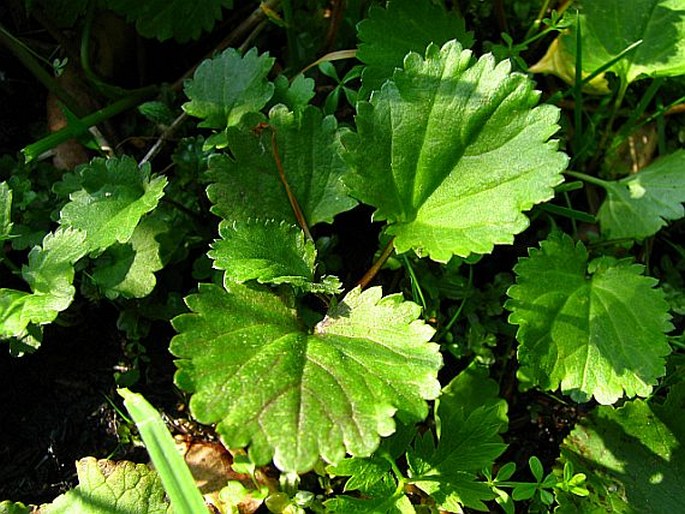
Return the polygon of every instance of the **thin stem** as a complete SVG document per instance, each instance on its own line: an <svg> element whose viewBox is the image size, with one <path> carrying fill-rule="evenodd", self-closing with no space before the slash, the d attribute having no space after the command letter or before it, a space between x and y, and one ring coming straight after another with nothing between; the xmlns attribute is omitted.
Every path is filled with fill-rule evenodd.
<svg viewBox="0 0 685 514"><path fill-rule="evenodd" d="M286 177L278 149L276 135L276 131L273 126L269 125L272 134L271 141L273 155L280 179L283 185L292 209L299 224L308 240L313 241L313 238L309 229L309 227L305 217L294 194L293 194Z"/></svg>
<svg viewBox="0 0 685 514"><path fill-rule="evenodd" d="M22 151L27 163L38 158L38 157L62 143L72 138L76 138L86 132L89 128L140 104L156 94L158 91L157 87L151 86L113 103L102 109L90 114L58 131L53 133L38 141L25 147Z"/></svg>
<svg viewBox="0 0 685 514"><path fill-rule="evenodd" d="M389 240L378 259L357 283L356 285L363 289L365 289L368 285L375 277L385 263L394 252L394 237Z"/></svg>
<svg viewBox="0 0 685 514"><path fill-rule="evenodd" d="M412 290L415 291L415 296L418 296L420 302L424 313L426 312L427 306L421 287L409 260L406 255L403 255L402 258L406 268L410 276L411 281L412 285Z"/></svg>
<svg viewBox="0 0 685 514"><path fill-rule="evenodd" d="M184 112L176 118L160 135L154 144L148 151L139 164L140 166L154 158L160 150L162 146L178 128L187 117L187 114Z"/></svg>
<svg viewBox="0 0 685 514"><path fill-rule="evenodd" d="M531 26L528 30L523 40L528 40L534 32L538 31L546 13L549 8L550 0L545 0L542 5L540 9L536 18Z"/></svg>
<svg viewBox="0 0 685 514"><path fill-rule="evenodd" d="M0 43L5 45L14 55L35 77L39 81L51 92L71 111L80 117L86 114L85 110L81 107L73 96L57 82L51 74L46 71L44 67L40 64L26 45L17 39L11 34L0 24Z"/></svg>
<svg viewBox="0 0 685 514"><path fill-rule="evenodd" d="M579 172L572 171L567 169L564 173L566 174L582 180L589 183L599 186L605 189L611 187L611 183L607 181Z"/></svg>
<svg viewBox="0 0 685 514"><path fill-rule="evenodd" d="M452 327L459 317L466 303L467 298L463 298L456 312L452 316L449 321L440 332L438 337L435 339L438 340L448 332ZM468 284L469 288L473 285L473 266L469 266L469 277Z"/></svg>

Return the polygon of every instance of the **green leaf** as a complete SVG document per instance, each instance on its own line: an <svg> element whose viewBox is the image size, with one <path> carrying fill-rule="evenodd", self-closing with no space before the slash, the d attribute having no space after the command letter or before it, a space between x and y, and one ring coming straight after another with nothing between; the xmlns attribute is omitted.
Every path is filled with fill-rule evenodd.
<svg viewBox="0 0 685 514"><path fill-rule="evenodd" d="M416 440L413 448L407 453L410 475L414 484L433 497L439 507L446 510L460 512L463 506L479 510L488 510L483 501L494 499L495 495L485 482L477 481L477 474L485 467L491 464L507 448L498 434L505 431L508 423L506 402L499 398L497 384L488 378L484 370L471 365L444 388L437 403L436 413L438 432L437 447L430 432Z"/></svg>
<svg viewBox="0 0 685 514"><path fill-rule="evenodd" d="M225 276L226 281L242 283L251 280L256 280L261 283L279 284L288 283L307 291L335 294L339 292L340 284L329 291L327 283L315 283L314 277L316 250L314 243L305 239L303 232L297 226L282 222L258 220L248 220L244 222L221 222L219 232L222 239L215 242L209 255L214 261L214 268L226 271Z"/></svg>
<svg viewBox="0 0 685 514"><path fill-rule="evenodd" d="M141 514L171 514L171 509L165 498L165 493L158 475L146 465L125 461L115 462L107 460L97 460L92 457L87 457L76 462L79 486L56 498L53 503L41 506L41 513L48 514L111 514L115 512L123 512Z"/></svg>
<svg viewBox="0 0 685 514"><path fill-rule="evenodd" d="M224 129L238 124L245 113L260 111L274 94L274 85L266 79L275 60L266 54L259 55L254 48L242 56L234 48L229 48L214 58L203 61L196 70L192 79L186 82L184 90L190 101L183 105L184 111L193 116L204 119L197 126L219 129Z"/></svg>
<svg viewBox="0 0 685 514"><path fill-rule="evenodd" d="M379 436L388 436L395 430L394 413L403 421L423 420L427 413L426 401L437 396L440 388L436 376L442 362L437 345L428 342L435 330L418 319L420 307L395 295L382 298L380 288L352 291L338 304L331 307L328 314L311 333L305 331L295 314L276 295L231 283L226 290L214 285L200 284L198 293L185 299L192 312L175 317L173 324L179 334L171 341L170 350L177 358L176 385L193 394L190 403L192 414L202 423L218 423L217 430L229 448L250 446L250 456L257 465L266 464L272 457L279 470L302 472L312 469L320 455L326 462L337 463L348 453L354 456L369 456L379 445Z"/></svg>
<svg viewBox="0 0 685 514"><path fill-rule="evenodd" d="M194 0L147 0L143 2L136 0L105 0L106 6L126 17L130 21L135 22L137 31L145 37L154 38L164 41L173 38L181 44L192 39L198 39L203 31L210 31L214 26L216 21L222 19L222 8L231 8L234 0L204 0L200 6Z"/></svg>
<svg viewBox="0 0 685 514"><path fill-rule="evenodd" d="M439 46L454 38L467 48L473 45L473 34L466 31L464 20L453 12L446 13L444 8L427 1L403 0L391 0L385 9L375 5L370 8L368 17L358 24L358 36L360 41L357 58L366 64L362 76L361 98L368 98L372 90L379 90L385 81L392 78L394 69L400 68L406 55L410 52L422 53L431 42Z"/></svg>
<svg viewBox="0 0 685 514"><path fill-rule="evenodd" d="M304 75L299 74L290 82L286 76L282 75L278 75L274 81L274 93L270 103L274 105L283 104L290 110L295 111L301 111L308 105L310 100L314 97L315 93L314 89L315 83L313 79L304 77Z"/></svg>
<svg viewBox="0 0 685 514"><path fill-rule="evenodd" d="M627 10L625 2L619 0L585 1L576 2L580 12L580 18L583 71L592 72L616 57L630 45L642 39L642 43L608 69L617 74L626 86L643 74L653 77L670 77L685 74L685 18L683 14L685 7L681 0L633 0ZM575 60L576 48L576 30L574 24L568 31L561 36L560 41L561 50L570 54Z"/></svg>
<svg viewBox="0 0 685 514"><path fill-rule="evenodd" d="M664 358L670 351L664 332L671 331L667 304L660 289L655 289L656 279L642 276L643 266L604 257L588 262L587 251L580 241L575 245L569 236L554 231L539 249L530 249L528 258L521 259L515 268L518 282L507 291L510 298L505 307L512 311L509 322L518 325L520 376L547 390L560 389L577 401L588 401L592 396L602 404L614 404L624 393L629 396L647 396L659 377L665 373Z"/></svg>
<svg viewBox="0 0 685 514"><path fill-rule="evenodd" d="M31 510L23 504L19 502L13 502L7 500L0 502L0 514L30 514Z"/></svg>
<svg viewBox="0 0 685 514"><path fill-rule="evenodd" d="M28 325L42 325L52 322L60 312L64 310L71 304L75 291L72 285L74 274L74 263L86 254L88 249L83 231L68 229L59 229L54 233L47 234L41 246L34 247L29 254L29 264L22 269L23 277L31 288L32 293L7 289L0 289L0 337L5 338L13 337L20 338L27 336Z"/></svg>
<svg viewBox="0 0 685 514"><path fill-rule="evenodd" d="M668 221L682 218L685 214L682 204L685 200L685 150L678 150L672 154L659 159L639 172L615 182L606 182L604 186L607 191L607 195L599 211L598 216L602 231L609 238L622 238L643 239L657 233Z"/></svg>
<svg viewBox="0 0 685 514"><path fill-rule="evenodd" d="M321 222L332 222L334 216L356 206L356 201L349 197L341 179L348 169L339 155L339 130L334 116L324 116L317 108L310 106L300 113L294 113L278 106L271 110L269 123L275 131L277 152L282 164L286 179L309 225L314 225ZM217 156L210 160L210 169L207 176L213 182L207 189L207 194L214 205L211 211L227 220L245 220L249 218L273 219L293 224L297 223L281 180L275 159L272 141L272 130L268 128L258 133L252 130L262 118L255 116L246 118L242 128L229 128L227 132L229 146L234 157Z"/></svg>
<svg viewBox="0 0 685 514"><path fill-rule="evenodd" d="M156 279L154 273L164 267L160 257L160 244L157 238L168 231L168 227L162 219L154 217L145 217L136 227L128 243L124 244L115 244L109 247L97 260L92 275L93 280L104 292L108 298L116 298L121 295L126 298L141 298L150 294L156 285Z"/></svg>
<svg viewBox="0 0 685 514"><path fill-rule="evenodd" d="M198 514L207 510L201 493L183 457L178 451L174 440L158 411L141 395L124 388L117 391L124 400L124 405L136 424L157 473L170 500L175 514Z"/></svg>
<svg viewBox="0 0 685 514"><path fill-rule="evenodd" d="M12 227L11 215L12 205L12 191L6 182L0 182L0 243L10 238Z"/></svg>
<svg viewBox="0 0 685 514"><path fill-rule="evenodd" d="M82 189L68 195L71 201L64 206L60 214L60 225L80 229L86 233L89 251L94 252L103 250L117 242L122 243L128 242L143 215L153 210L157 205L167 183L166 178L157 176L150 177L150 168L148 164L140 168L132 158L126 156L121 158L107 159L97 158L79 169Z"/></svg>
<svg viewBox="0 0 685 514"><path fill-rule="evenodd" d="M682 479L685 466L683 443L685 439L685 383L681 382L672 387L665 403L661 406L656 398L650 401L634 400L617 409L606 406L597 408L587 417L583 418L564 442L561 450L563 462L572 462L576 471L586 473L590 496L585 498L574 497L568 494L558 495L560 505L559 512L634 514L678 512L682 510L682 499L685 494L685 483Z"/></svg>
<svg viewBox="0 0 685 514"><path fill-rule="evenodd" d="M514 235L527 227L529 221L521 212L554 196L553 187L562 181L561 173L568 158L557 150L557 141L547 141L557 129L558 109L549 105L535 106L539 96L526 76L510 72L509 61L497 64L489 54L474 62L470 51L464 51L456 41L450 41L442 47L428 46L425 59L414 53L408 55L401 70L367 103L359 103L356 120L359 133L344 135L345 156L355 172L346 180L353 196L377 208L374 218L388 221L387 233L395 235L395 247L399 253L412 249L437 261L446 262L454 255L491 252L494 244L511 243Z"/></svg>

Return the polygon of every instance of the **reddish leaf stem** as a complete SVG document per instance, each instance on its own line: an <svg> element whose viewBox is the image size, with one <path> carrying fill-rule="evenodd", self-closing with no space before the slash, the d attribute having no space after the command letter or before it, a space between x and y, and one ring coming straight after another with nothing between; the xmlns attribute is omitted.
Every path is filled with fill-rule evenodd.
<svg viewBox="0 0 685 514"><path fill-rule="evenodd" d="M363 289L365 289L368 285L375 277L385 263L394 252L394 237L392 237L383 250L377 261L373 263L373 264L360 280L355 284Z"/></svg>

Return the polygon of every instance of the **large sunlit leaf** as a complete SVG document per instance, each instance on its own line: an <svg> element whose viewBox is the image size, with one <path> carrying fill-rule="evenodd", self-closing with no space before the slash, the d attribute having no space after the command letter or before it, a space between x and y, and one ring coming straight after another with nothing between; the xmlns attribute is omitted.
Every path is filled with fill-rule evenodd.
<svg viewBox="0 0 685 514"><path fill-rule="evenodd" d="M229 128L227 132L229 146L234 158L226 156L217 156L210 160L210 169L207 175L212 182L206 192L214 205L211 211L227 220L245 220L249 218L275 219L293 224L297 222L283 184L280 178L275 155L280 159L286 179L309 225L314 225L320 222L332 222L335 215L350 209L356 205L356 201L348 196L346 187L342 184L342 177L349 170L339 155L339 129L333 116L324 117L319 109L310 106L300 113L293 113L281 106L272 109L268 123L276 131L275 148L272 139L272 129L252 130L264 119L257 115L245 119L242 128Z"/></svg>
<svg viewBox="0 0 685 514"><path fill-rule="evenodd" d="M685 467L685 454L683 448L685 437L685 383L680 382L673 387L663 405L655 398L649 401L638 400L630 401L618 409L606 406L600 407L581 420L579 424L565 440L561 448L562 461L572 462L576 471L584 472L588 478L589 498L580 498L564 495L559 498L560 506L557 512L565 514L608 513L620 514L673 513L682 511L682 499L685 494L685 482L682 478Z"/></svg>
<svg viewBox="0 0 685 514"><path fill-rule="evenodd" d="M129 241L142 216L155 209L167 183L166 177L150 176L150 165L144 165L140 169L133 158L125 156L121 158L107 159L97 158L80 169L81 189L70 194L70 202L63 207L60 214L60 224L64 227L71 227L86 232L89 250L93 252L103 250L115 243L125 243Z"/></svg>
<svg viewBox="0 0 685 514"><path fill-rule="evenodd" d="M581 32L582 56L583 71L592 72L616 57L634 43L642 41L637 47L608 69L615 72L626 86L643 74L655 77L679 76L685 73L685 2L681 0L632 0L628 9L624 0L581 0L573 3L578 7ZM560 36L560 51L568 53L575 62L576 46L576 32L574 24L569 31Z"/></svg>
<svg viewBox="0 0 685 514"><path fill-rule="evenodd" d="M558 109L550 105L536 106L539 96L527 76L511 72L509 61L496 64L491 54L476 60L454 40L441 47L429 46L425 59L414 53L408 55L400 72L366 103L359 103L356 120L358 132L343 135L346 159L354 167L354 173L346 180L354 197L377 208L374 218L388 221L388 233L396 236L394 245L399 253L410 249L444 263L454 255L491 252L494 244L511 243L514 235L527 227L529 219L521 212L553 196L553 187L562 181L561 173L568 158L557 150L557 142L548 140L557 129Z"/></svg>
<svg viewBox="0 0 685 514"><path fill-rule="evenodd" d="M485 467L491 464L506 448L499 434L505 431L508 423L506 402L499 398L497 384L486 376L485 371L473 365L461 373L444 388L439 398L436 414L436 423L438 427L437 446L430 431L417 437L414 446L407 454L410 472L413 483L432 496L440 508L453 512L461 512L463 506L486 511L485 501L494 499L494 494L484 482L477 480L477 474Z"/></svg>
<svg viewBox="0 0 685 514"><path fill-rule="evenodd" d="M217 20L222 19L222 8L231 8L234 0L203 0L200 6L196 0L105 0L105 5L124 16L130 21L135 22L138 32L145 37L156 38L162 41L172 38L181 43L194 39L198 39L202 32L211 30Z"/></svg>
<svg viewBox="0 0 685 514"><path fill-rule="evenodd" d="M215 242L209 255L214 261L214 268L225 270L226 280L240 283L253 280L263 283L279 284L288 283L308 291L334 293L339 292L339 285L330 279L324 283L316 283L314 275L315 270L316 250L314 243L305 239L304 233L296 226L283 222L256 220L250 220L243 222L220 222L219 233L222 239Z"/></svg>
<svg viewBox="0 0 685 514"><path fill-rule="evenodd" d="M555 232L536 249L531 249L527 258L521 259L515 268L517 282L508 291L510 299L505 306L512 311L508 321L519 326L517 337L519 345L520 378L549 390L559 389L577 401L587 401L592 397L602 404L613 404L625 393L628 397L649 395L658 378L665 373L664 357L671 351L664 334L673 328L669 321L668 305L661 290L655 288L656 280L642 275L643 266L605 257L588 262L587 251L580 241L575 245L569 236Z"/></svg>
<svg viewBox="0 0 685 514"><path fill-rule="evenodd" d="M190 100L183 105L183 109L190 115L203 119L198 126L219 129L237 125L244 114L261 110L273 95L274 85L266 79L275 60L266 54L259 55L254 47L243 56L231 47L215 57L204 61L198 67L192 79L185 83L185 92Z"/></svg>
<svg viewBox="0 0 685 514"><path fill-rule="evenodd" d="M612 238L624 238L643 239L656 233L670 221L679 219L685 216L685 210L682 204L685 200L685 150L680 150L656 161L636 174L615 182L604 182L607 195L598 213L599 222L603 233Z"/></svg>
<svg viewBox="0 0 685 514"><path fill-rule="evenodd" d="M156 514L171 514L172 510L165 497L165 493L157 473L145 465L126 461L117 462L106 460L97 460L91 456L77 461L76 466L79 483L77 487L58 497L51 504L41 506L41 514L111 514L115 513Z"/></svg>
<svg viewBox="0 0 685 514"><path fill-rule="evenodd" d="M401 68L404 57L410 52L423 53L428 44L433 43L439 46L454 38L465 47L470 47L473 43L473 34L465 30L465 21L454 12L447 13L444 8L429 1L403 0L390 0L385 9L375 4L370 8L368 17L358 24L358 36L360 41L357 58L365 64L362 76L361 98L368 98L372 90L379 90L384 82L392 77L395 68Z"/></svg>
<svg viewBox="0 0 685 514"><path fill-rule="evenodd" d="M64 310L71 304L75 291L72 284L74 276L74 263L89 251L84 232L70 229L60 229L45 236L42 245L34 247L29 254L29 263L21 269L23 277L31 288L31 292L19 291L11 289L0 289L0 338L22 338L28 335L27 331L31 325L39 326L52 322L60 312Z"/></svg>
<svg viewBox="0 0 685 514"><path fill-rule="evenodd" d="M426 400L435 398L440 390L436 376L442 362L437 345L428 342L435 330L418 319L420 308L396 295L382 297L380 288L352 291L338 304L331 307L326 317L311 330L306 329L293 311L272 293L230 283L226 290L215 285L201 284L198 293L185 299L192 312L178 316L172 321L179 334L171 341L170 350L178 359L177 386L192 393L190 407L194 417L203 423L217 423L217 430L228 447L249 447L251 458L258 464L266 464L271 458L282 471L309 471L321 456L326 462L337 463L348 453L354 456L369 456L377 447L381 436L388 436L395 430L394 415L405 421L423 420L428 411Z"/></svg>

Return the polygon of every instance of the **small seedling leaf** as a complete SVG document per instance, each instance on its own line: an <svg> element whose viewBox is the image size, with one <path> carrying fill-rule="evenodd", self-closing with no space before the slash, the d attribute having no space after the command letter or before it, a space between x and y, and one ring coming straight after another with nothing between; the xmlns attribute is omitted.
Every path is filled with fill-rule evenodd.
<svg viewBox="0 0 685 514"><path fill-rule="evenodd" d="M194 74L193 78L185 84L185 92L190 100L183 105L184 111L193 116L204 119L198 126L222 130L228 127L237 125L244 114L248 112L257 112L265 106L274 93L274 85L266 79L273 65L274 59L265 54L259 55L256 49L252 49L242 56L234 48L229 48L219 55L200 64Z"/></svg>
<svg viewBox="0 0 685 514"><path fill-rule="evenodd" d="M99 252L116 243L125 243L130 240L143 215L155 209L167 183L166 177L150 176L150 168L147 164L140 168L132 158L126 156L121 158L105 159L97 158L79 169L81 189L70 194L70 202L63 207L60 214L60 224L64 227L70 227L81 230L86 233L86 240L90 252Z"/></svg>

